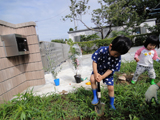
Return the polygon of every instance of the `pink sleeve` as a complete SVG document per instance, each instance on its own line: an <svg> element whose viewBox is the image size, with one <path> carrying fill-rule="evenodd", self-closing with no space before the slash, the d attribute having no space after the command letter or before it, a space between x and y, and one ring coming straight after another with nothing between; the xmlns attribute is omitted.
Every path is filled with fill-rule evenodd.
<svg viewBox="0 0 160 120"><path fill-rule="evenodd" d="M146 48L143 47L141 48L139 48L136 52L134 58L138 58L138 57L141 53L142 50Z"/></svg>
<svg viewBox="0 0 160 120"><path fill-rule="evenodd" d="M154 52L153 60L160 59L158 56L158 55L155 49L153 50Z"/></svg>

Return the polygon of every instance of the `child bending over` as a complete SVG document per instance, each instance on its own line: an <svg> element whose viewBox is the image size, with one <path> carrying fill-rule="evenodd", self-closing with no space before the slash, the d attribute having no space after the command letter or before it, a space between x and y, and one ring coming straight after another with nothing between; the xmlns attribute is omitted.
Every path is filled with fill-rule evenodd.
<svg viewBox="0 0 160 120"><path fill-rule="evenodd" d="M132 45L132 41L128 38L123 36L119 36L115 38L109 46L100 47L94 54L93 52L92 58L93 62L92 64L93 70L90 78L92 90L93 92L93 99L91 103L94 105L97 105L99 100L98 101L97 94L97 90L96 82L100 82L102 79L104 84L105 83L107 86L109 94L110 104L110 108L115 109L114 102L114 84L113 75L115 71L119 71L120 70L121 60L121 55L122 55L128 52Z"/></svg>

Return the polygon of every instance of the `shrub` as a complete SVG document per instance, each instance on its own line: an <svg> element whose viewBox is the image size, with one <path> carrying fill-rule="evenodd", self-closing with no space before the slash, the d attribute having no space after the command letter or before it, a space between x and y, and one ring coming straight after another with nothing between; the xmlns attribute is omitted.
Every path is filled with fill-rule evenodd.
<svg viewBox="0 0 160 120"><path fill-rule="evenodd" d="M141 36L137 36L135 39L135 44L133 45L138 46L143 45L146 38L146 37Z"/></svg>
<svg viewBox="0 0 160 120"><path fill-rule="evenodd" d="M70 28L69 31L74 31L73 28Z"/></svg>
<svg viewBox="0 0 160 120"><path fill-rule="evenodd" d="M129 36L130 35L129 31L125 32L127 31L112 31L111 35L113 36L111 37L115 37L120 35Z"/></svg>
<svg viewBox="0 0 160 120"><path fill-rule="evenodd" d="M108 46L112 41L115 37L111 38L108 38L96 40L91 41L77 42L76 42L72 44L77 44L81 47L82 51L82 54L90 54L92 53L100 47L103 46ZM138 46L143 45L144 40L145 40L148 35L153 34L151 33L146 33L148 34L135 35L125 36L131 39L134 44L132 45L134 46Z"/></svg>
<svg viewBox="0 0 160 120"><path fill-rule="evenodd" d="M97 34L96 32L95 34L89 35L80 35L80 40L81 42L86 41L95 40L100 38Z"/></svg>
<svg viewBox="0 0 160 120"><path fill-rule="evenodd" d="M66 42L62 39L54 39L56 40L51 40L51 42L64 43Z"/></svg>
<svg viewBox="0 0 160 120"><path fill-rule="evenodd" d="M87 53L88 54L93 52L98 48L102 46L108 46L114 38L110 38L108 39L98 40L83 42L76 42L82 49L82 54L86 54Z"/></svg>

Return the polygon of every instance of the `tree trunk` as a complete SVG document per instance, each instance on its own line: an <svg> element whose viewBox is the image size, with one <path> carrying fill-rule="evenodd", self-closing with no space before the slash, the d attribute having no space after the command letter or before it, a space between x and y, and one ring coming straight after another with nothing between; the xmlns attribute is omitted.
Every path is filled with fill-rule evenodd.
<svg viewBox="0 0 160 120"><path fill-rule="evenodd" d="M103 33L103 29L102 27L100 31L101 35L101 39L104 39Z"/></svg>
<svg viewBox="0 0 160 120"><path fill-rule="evenodd" d="M112 27L110 24L109 29L109 30L106 35L105 38L109 36L112 31L111 27Z"/></svg>

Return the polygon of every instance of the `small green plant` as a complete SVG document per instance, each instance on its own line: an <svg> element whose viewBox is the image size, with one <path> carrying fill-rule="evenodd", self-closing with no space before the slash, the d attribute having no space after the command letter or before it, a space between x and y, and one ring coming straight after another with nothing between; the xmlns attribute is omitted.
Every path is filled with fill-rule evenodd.
<svg viewBox="0 0 160 120"><path fill-rule="evenodd" d="M48 60L49 64L48 67L43 68L46 70L44 71L51 72L52 76L53 74L54 79L57 79L57 76L60 71L61 71L62 67L58 68L57 68L54 60L53 60L49 57L48 56Z"/></svg>
<svg viewBox="0 0 160 120"><path fill-rule="evenodd" d="M60 67L58 71L57 69L59 68L55 69L52 69L51 72L55 80L56 78L57 80L57 76L60 71L61 71L62 67Z"/></svg>

